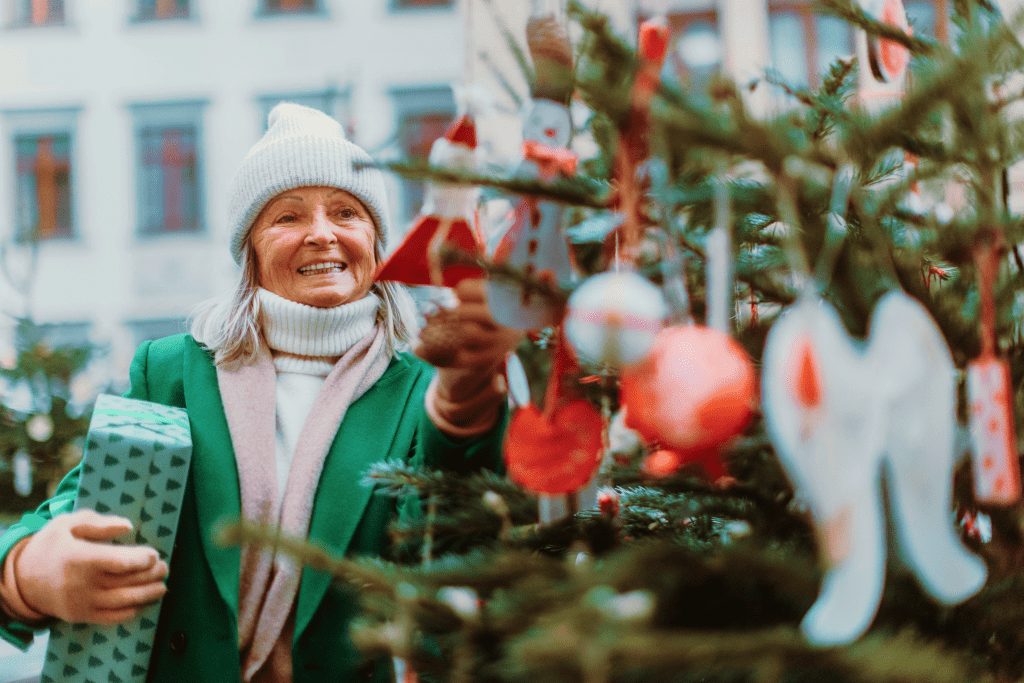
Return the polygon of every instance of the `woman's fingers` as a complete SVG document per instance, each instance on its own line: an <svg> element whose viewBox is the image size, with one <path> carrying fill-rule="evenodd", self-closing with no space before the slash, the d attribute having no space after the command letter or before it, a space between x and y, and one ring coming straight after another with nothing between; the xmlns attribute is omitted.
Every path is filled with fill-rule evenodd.
<svg viewBox="0 0 1024 683"><path fill-rule="evenodd" d="M147 546L121 546L89 543L87 547L83 549L79 562L90 563L92 567L99 571L109 574L122 575L148 570L159 562L159 556L156 550Z"/></svg>
<svg viewBox="0 0 1024 683"><path fill-rule="evenodd" d="M486 303L486 280L482 279L464 279L457 284L455 288L455 293L460 302L464 304L475 303Z"/></svg>
<svg viewBox="0 0 1024 683"><path fill-rule="evenodd" d="M97 578L97 583L101 588L110 589L120 587L143 585L164 580L168 574L168 567L166 562L160 560L152 566L143 570L131 573L116 573L100 572Z"/></svg>
<svg viewBox="0 0 1024 683"><path fill-rule="evenodd" d="M92 606L96 612L136 609L157 601L163 597L167 591L166 586L160 581L137 586L130 586L98 591L93 595Z"/></svg>
<svg viewBox="0 0 1024 683"><path fill-rule="evenodd" d="M79 540L92 541L103 541L110 540L132 530L133 526L131 522L125 518L112 515L104 515L88 509L82 509L69 514L65 523L68 524L71 535Z"/></svg>
<svg viewBox="0 0 1024 683"><path fill-rule="evenodd" d="M126 622L137 617L145 605L133 608L114 610L96 610L88 623L110 626Z"/></svg>

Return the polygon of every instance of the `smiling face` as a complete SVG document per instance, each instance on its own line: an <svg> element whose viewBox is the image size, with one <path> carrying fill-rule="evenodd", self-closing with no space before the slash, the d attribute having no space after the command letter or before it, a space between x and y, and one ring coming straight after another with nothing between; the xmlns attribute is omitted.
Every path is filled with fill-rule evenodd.
<svg viewBox="0 0 1024 683"><path fill-rule="evenodd" d="M355 196L340 189L325 187L302 187L283 192L268 202L254 223L251 237L256 257L259 285L275 294L294 302L322 308L332 307L361 299L368 293L376 275L377 265L374 252L376 234L375 225L369 212Z"/></svg>

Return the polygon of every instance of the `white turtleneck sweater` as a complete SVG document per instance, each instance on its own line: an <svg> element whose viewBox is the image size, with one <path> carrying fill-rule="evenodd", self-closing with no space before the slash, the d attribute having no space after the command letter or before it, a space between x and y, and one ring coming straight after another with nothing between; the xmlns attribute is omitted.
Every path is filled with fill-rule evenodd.
<svg viewBox="0 0 1024 683"><path fill-rule="evenodd" d="M278 502L283 498L298 439L327 376L341 355L372 330L375 323L379 299L372 293L357 301L332 308L317 308L290 301L261 288L258 293L263 334L272 352L276 373L276 420L275 441Z"/></svg>

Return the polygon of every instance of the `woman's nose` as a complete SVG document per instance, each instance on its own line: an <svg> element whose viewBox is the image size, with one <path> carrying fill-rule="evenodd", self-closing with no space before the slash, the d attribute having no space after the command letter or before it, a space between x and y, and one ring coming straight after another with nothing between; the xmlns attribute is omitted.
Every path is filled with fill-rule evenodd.
<svg viewBox="0 0 1024 683"><path fill-rule="evenodd" d="M337 242L336 236L333 230L333 226L328 220L322 207L318 207L314 213L306 237L306 242L314 244L329 244Z"/></svg>

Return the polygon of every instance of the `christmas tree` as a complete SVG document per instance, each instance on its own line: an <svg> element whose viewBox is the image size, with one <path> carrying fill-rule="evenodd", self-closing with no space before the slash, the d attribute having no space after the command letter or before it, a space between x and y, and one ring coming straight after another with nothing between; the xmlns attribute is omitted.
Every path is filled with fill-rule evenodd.
<svg viewBox="0 0 1024 683"><path fill-rule="evenodd" d="M9 353L0 359L0 512L17 516L36 507L52 494L60 480L81 458L83 441L88 428L93 396L91 389L83 379L83 372L101 349L90 343L72 343L54 344L49 340L46 326L35 323L26 305L24 311L0 310L0 314L10 318L14 322ZM12 304L18 299L29 302L39 238L32 238L18 245L0 244L0 270L14 295L8 302ZM11 265L19 260L20 270Z"/></svg>
<svg viewBox="0 0 1024 683"><path fill-rule="evenodd" d="M383 560L336 559L297 540L285 541L303 560L338 577L340 590L358 590L367 613L353 635L368 656L391 655L403 677L458 681L1010 681L1024 676L1024 552L1018 452L1024 358L1019 317L1024 287L1023 222L1008 211L1008 170L1024 153L1019 107L1024 54L1011 29L985 0L956 2L957 40L948 46L911 36L898 1L873 14L846 0L826 0L820 7L861 30L857 58L837 61L816 90L800 89L770 73L753 84L719 79L702 92L657 80L666 34L656 19L643 25L636 48L585 7L571 3L568 19L582 27L582 40L569 46L562 17L531 17L525 50L508 34L532 83L523 164L510 174L480 172L479 167L397 164L392 169L410 176L510 193L519 203L518 217L495 251L469 240L453 246L442 229L423 244L432 284L444 284L448 268L472 266L488 273L493 311L500 322L530 331L508 376L516 405L505 444L509 477L486 473L465 479L381 462L366 480L424 502L422 515L404 517L394 530L394 553ZM587 127L601 153L578 162L568 150L562 110L575 97L592 111ZM791 108L760 118L748 110L744 91L770 87L788 93ZM267 538L259 529L245 528L231 540Z"/></svg>

